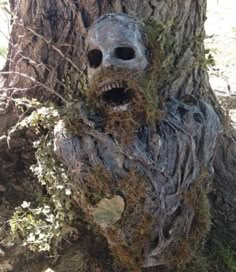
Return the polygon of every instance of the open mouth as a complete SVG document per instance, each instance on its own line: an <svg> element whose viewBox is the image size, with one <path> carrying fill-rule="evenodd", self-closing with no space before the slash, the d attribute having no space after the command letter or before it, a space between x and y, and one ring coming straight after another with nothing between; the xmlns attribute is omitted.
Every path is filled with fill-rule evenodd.
<svg viewBox="0 0 236 272"><path fill-rule="evenodd" d="M126 110L134 95L132 89L128 88L127 84L125 82L121 81L117 81L115 82L111 82L104 84L101 88L102 93L100 96L101 101L106 104L118 110Z"/></svg>

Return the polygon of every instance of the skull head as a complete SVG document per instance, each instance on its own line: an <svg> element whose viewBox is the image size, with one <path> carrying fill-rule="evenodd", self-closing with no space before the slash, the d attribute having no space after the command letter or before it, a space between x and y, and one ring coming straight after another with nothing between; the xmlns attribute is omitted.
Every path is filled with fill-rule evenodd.
<svg viewBox="0 0 236 272"><path fill-rule="evenodd" d="M119 106L126 104L131 98L131 91L128 90L126 82L122 79L116 79L116 75L117 71L122 72L143 72L148 64L144 40L140 25L134 18L122 13L118 13L114 14L108 14L98 19L91 27L88 34L86 42L86 47L88 63L88 76L89 84L93 83L95 77L99 89L98 92L101 93L102 100L106 101L108 105ZM98 77L103 70L103 77Z"/></svg>

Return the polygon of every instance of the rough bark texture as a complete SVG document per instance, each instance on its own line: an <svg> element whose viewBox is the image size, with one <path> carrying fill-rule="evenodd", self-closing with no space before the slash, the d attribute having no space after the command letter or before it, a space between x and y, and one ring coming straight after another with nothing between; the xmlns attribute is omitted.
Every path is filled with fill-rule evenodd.
<svg viewBox="0 0 236 272"><path fill-rule="evenodd" d="M8 61L4 69L4 79L1 90L0 111L0 135L4 134L16 121L18 111L15 107L14 99L18 97L34 97L41 101L52 100L59 105L65 104L55 92L65 98L68 88L63 79L77 73L78 77L86 68L84 41L87 29L98 17L109 12L124 12L143 20L153 18L166 25L170 25L172 51L169 77L159 85L158 93L165 102L164 110L166 114L158 123L155 129L143 126L132 145L120 146L125 149L125 156L109 136L103 135L95 129L87 128L79 139L76 137L65 140L66 134L56 133L58 156L71 167L78 161L93 167L100 163L116 177L116 189L124 188L120 184L134 166L139 175L148 177L151 182L145 189L153 194L144 204L153 221L152 233L144 248L143 263L123 260L113 260L117 249L107 250L112 233L106 233L102 230L98 231L100 239L94 242L94 234L92 230L83 232L83 236L71 245L63 244L62 256L53 266L56 272L73 271L140 271L143 264L143 271L177 271L178 261L168 259L168 254L191 259L190 250L185 254L175 254L175 251L186 250L179 246L189 234L189 243L195 245L194 238L190 237L194 230L193 225L198 223L204 227L197 229L204 234L195 236L201 241L208 227L208 222L198 222L196 208L199 200L184 192L201 195L202 191L210 192L211 209L213 229L224 231L227 238L235 248L236 213L235 208L235 158L236 152L235 133L227 126L221 134L216 153L214 152L220 127L224 128L224 116L209 85L207 73L203 66L204 49L203 45L204 29L204 22L206 18L206 0L164 1L152 0L148 1L134 0L130 1L86 0L79 1L43 0L23 0L17 1L11 0L11 6L14 13L12 30L9 48ZM1 210L6 209L1 214L1 241L8 230L4 222L8 220L16 206L20 205L22 201L34 199L33 191L40 190L37 182L30 172L29 167L35 159L32 144L35 136L28 129L14 134L8 149L7 138L3 136L0 143L0 176ZM41 255L20 258L25 252L18 246L9 246L1 258L16 271L43 271L50 266L50 262ZM78 100L79 86L72 79L73 98ZM136 236L131 237L124 230L123 235L138 247L135 243ZM74 177L75 181L87 179L82 175ZM99 153L98 157L88 159L88 155ZM108 184L109 193L114 191L114 187ZM125 169L119 168L122 160ZM208 189L213 178L213 188ZM149 158L156 158L151 164ZM214 156L214 172L212 166ZM218 271L216 266L212 271ZM84 152L77 151L78 147ZM165 146L160 146L161 141Z"/></svg>

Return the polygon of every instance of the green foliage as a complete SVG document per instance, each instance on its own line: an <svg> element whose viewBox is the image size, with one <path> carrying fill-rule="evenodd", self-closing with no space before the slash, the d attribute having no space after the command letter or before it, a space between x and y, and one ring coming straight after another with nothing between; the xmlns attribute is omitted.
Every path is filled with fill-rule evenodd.
<svg viewBox="0 0 236 272"><path fill-rule="evenodd" d="M11 230L14 237L19 237L23 239L23 245L28 247L33 251L49 251L51 246L51 242L56 235L60 234L60 225L51 207L45 204L44 206L35 208L30 208L31 203L23 202L22 207L17 207L15 212L10 222Z"/></svg>
<svg viewBox="0 0 236 272"><path fill-rule="evenodd" d="M150 65L149 69L145 75L140 81L140 88L143 94L146 101L147 101L145 110L147 115L147 120L152 122L155 121L159 113L160 105L161 104L159 91L162 87L162 86L173 74L175 51L175 36L173 30L175 23L171 22L165 25L159 21L152 19L150 19L144 22L144 31L148 44L150 55L149 57Z"/></svg>
<svg viewBox="0 0 236 272"><path fill-rule="evenodd" d="M166 55L169 53L173 53L174 49L175 39L175 35L173 30L175 25L175 22L171 21L168 23L164 25L163 23L158 21L154 19L149 19L145 22L144 31L146 33L148 42L149 42L152 47L158 47L158 50L162 52L161 53Z"/></svg>
<svg viewBox="0 0 236 272"><path fill-rule="evenodd" d="M149 20L145 22L144 31L147 37L150 49L150 53L151 69L155 72L155 76L158 77L158 80L166 80L171 73L174 66L174 60L176 56L176 50L177 46L175 45L176 39L174 30L175 26L175 22L171 21L165 25L158 21L153 19L149 19Z"/></svg>
<svg viewBox="0 0 236 272"><path fill-rule="evenodd" d="M209 272L209 261L207 257L200 255L195 257L194 257L190 264L188 265L184 271L185 272Z"/></svg>
<svg viewBox="0 0 236 272"><path fill-rule="evenodd" d="M226 234L224 229L220 231L213 228L206 239L204 246L204 250L199 251L197 255L193 259L185 268L184 272L207 272L224 271L231 272L236 271L236 257L235 252L231 246L230 241Z"/></svg>
<svg viewBox="0 0 236 272"><path fill-rule="evenodd" d="M55 156L53 150L53 144L51 134L55 125L59 119L60 115L59 111L51 105L47 107L41 105L35 101L31 104L39 108L17 125L18 128L29 127L34 128L38 132L41 126L49 131L33 144L37 150L35 155L37 162L31 169L41 185L46 189L46 196L42 195L33 205L24 201L21 207L17 207L10 221L11 230L13 237L19 238L23 241L23 245L27 246L34 251L50 251L52 248L55 252L59 242L74 230L70 227L75 218L75 213L73 209L71 197L73 193L70 184L70 176L65 165L59 162Z"/></svg>
<svg viewBox="0 0 236 272"><path fill-rule="evenodd" d="M42 128L50 130L52 130L56 124L59 120L61 116L62 111L58 112L60 111L52 104L45 105L45 106L35 100L31 101L25 100L25 104L26 102L29 108L34 108L35 110L27 117L17 124L17 129L28 128L33 128L37 131L39 131L41 127ZM19 106L22 100L18 100L17 103Z"/></svg>
<svg viewBox="0 0 236 272"><path fill-rule="evenodd" d="M236 259L235 252L234 252L229 244L225 242L222 242L218 247L216 254L222 259L223 263L227 266L230 271L236 271Z"/></svg>
<svg viewBox="0 0 236 272"><path fill-rule="evenodd" d="M184 69L188 70L200 65L202 68L207 69L212 66L215 66L215 61L211 50L209 49L204 50L203 45L205 38L210 38L203 35L196 35L190 40L185 41L182 48L180 52L178 52L179 48L178 42L178 38L175 36L178 31L176 21L171 21L164 25L164 24L160 22L153 19L149 19L145 24L144 30L147 36L148 41L149 41L152 53L151 57L152 65L157 72L155 66L158 65L159 67L159 72L155 74L159 76L159 80L162 82L170 79L180 71ZM191 49L195 60L193 64L189 66L179 66L174 65L174 61L183 50L189 48Z"/></svg>

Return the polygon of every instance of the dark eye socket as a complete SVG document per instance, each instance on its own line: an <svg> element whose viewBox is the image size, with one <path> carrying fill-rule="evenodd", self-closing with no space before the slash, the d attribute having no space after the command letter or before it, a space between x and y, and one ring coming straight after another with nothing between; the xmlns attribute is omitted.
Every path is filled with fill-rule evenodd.
<svg viewBox="0 0 236 272"><path fill-rule="evenodd" d="M98 49L92 49L94 50L90 50L87 54L87 56L89 63L90 67L92 68L96 68L100 66L102 62L103 56L102 52Z"/></svg>
<svg viewBox="0 0 236 272"><path fill-rule="evenodd" d="M117 47L115 50L115 56L120 59L125 60L130 60L135 58L135 53L134 49L133 49L129 47Z"/></svg>

